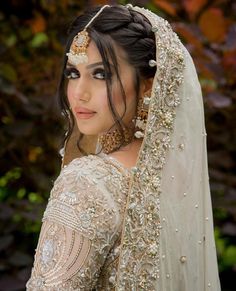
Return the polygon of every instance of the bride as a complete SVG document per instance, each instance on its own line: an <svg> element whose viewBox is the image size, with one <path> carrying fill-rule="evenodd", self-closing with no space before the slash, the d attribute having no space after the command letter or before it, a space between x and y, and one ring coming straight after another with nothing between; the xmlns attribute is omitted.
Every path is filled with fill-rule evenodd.
<svg viewBox="0 0 236 291"><path fill-rule="evenodd" d="M216 253L213 232L213 223L208 178L205 125L201 92L194 65L190 56L167 22L150 11L130 5L124 6L119 5L96 7L76 18L70 29L64 60L63 74L59 86L59 96L62 109L68 124L62 170L53 187L44 216L31 277L27 283L27 290L122 290L195 291L220 291Z"/></svg>

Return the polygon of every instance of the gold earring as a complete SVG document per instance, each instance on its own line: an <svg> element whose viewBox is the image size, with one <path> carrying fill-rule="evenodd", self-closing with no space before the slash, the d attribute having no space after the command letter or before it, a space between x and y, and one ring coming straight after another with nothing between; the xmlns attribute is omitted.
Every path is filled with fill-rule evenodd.
<svg viewBox="0 0 236 291"><path fill-rule="evenodd" d="M151 99L150 94L151 96L151 89L147 91L142 98L140 98L138 103L135 124L136 131L134 135L137 138L143 138L146 126L147 121L149 104Z"/></svg>

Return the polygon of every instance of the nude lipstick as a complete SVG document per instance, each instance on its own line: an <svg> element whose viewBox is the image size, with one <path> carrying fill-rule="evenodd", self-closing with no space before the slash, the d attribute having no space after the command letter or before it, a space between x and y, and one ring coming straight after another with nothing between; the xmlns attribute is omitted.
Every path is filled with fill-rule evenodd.
<svg viewBox="0 0 236 291"><path fill-rule="evenodd" d="M75 109L76 117L79 119L89 119L95 115L97 113L93 111L83 107L79 107Z"/></svg>

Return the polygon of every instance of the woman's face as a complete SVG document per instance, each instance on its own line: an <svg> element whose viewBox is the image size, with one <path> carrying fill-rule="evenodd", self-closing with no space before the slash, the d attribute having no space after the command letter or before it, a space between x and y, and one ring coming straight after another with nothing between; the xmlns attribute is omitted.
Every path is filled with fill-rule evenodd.
<svg viewBox="0 0 236 291"><path fill-rule="evenodd" d="M69 78L67 92L68 100L80 132L87 135L97 135L108 131L115 124L108 103L104 66L103 66L101 56L94 42L91 40L87 49L88 63L83 64L79 64L75 67L68 62L65 74ZM126 96L126 111L119 82L114 72L112 75L112 101L115 108L119 115L122 116L126 112L122 120L127 125L129 125L135 115L137 98L134 86L134 68L128 64L121 50L116 49L116 53L119 66L119 70L121 81L123 85Z"/></svg>

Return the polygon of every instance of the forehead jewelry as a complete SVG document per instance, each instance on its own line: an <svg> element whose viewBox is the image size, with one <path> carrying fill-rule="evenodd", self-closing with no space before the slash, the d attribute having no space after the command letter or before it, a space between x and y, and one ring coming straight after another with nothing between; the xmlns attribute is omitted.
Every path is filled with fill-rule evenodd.
<svg viewBox="0 0 236 291"><path fill-rule="evenodd" d="M111 7L108 5L106 5L102 7L96 14L88 23L82 31L78 33L77 34L74 38L71 46L70 49L69 53L65 54L68 56L68 60L75 66L82 63L86 63L88 62L88 58L86 50L87 50L89 44L90 38L88 33L87 30L88 27L94 20L106 7Z"/></svg>

